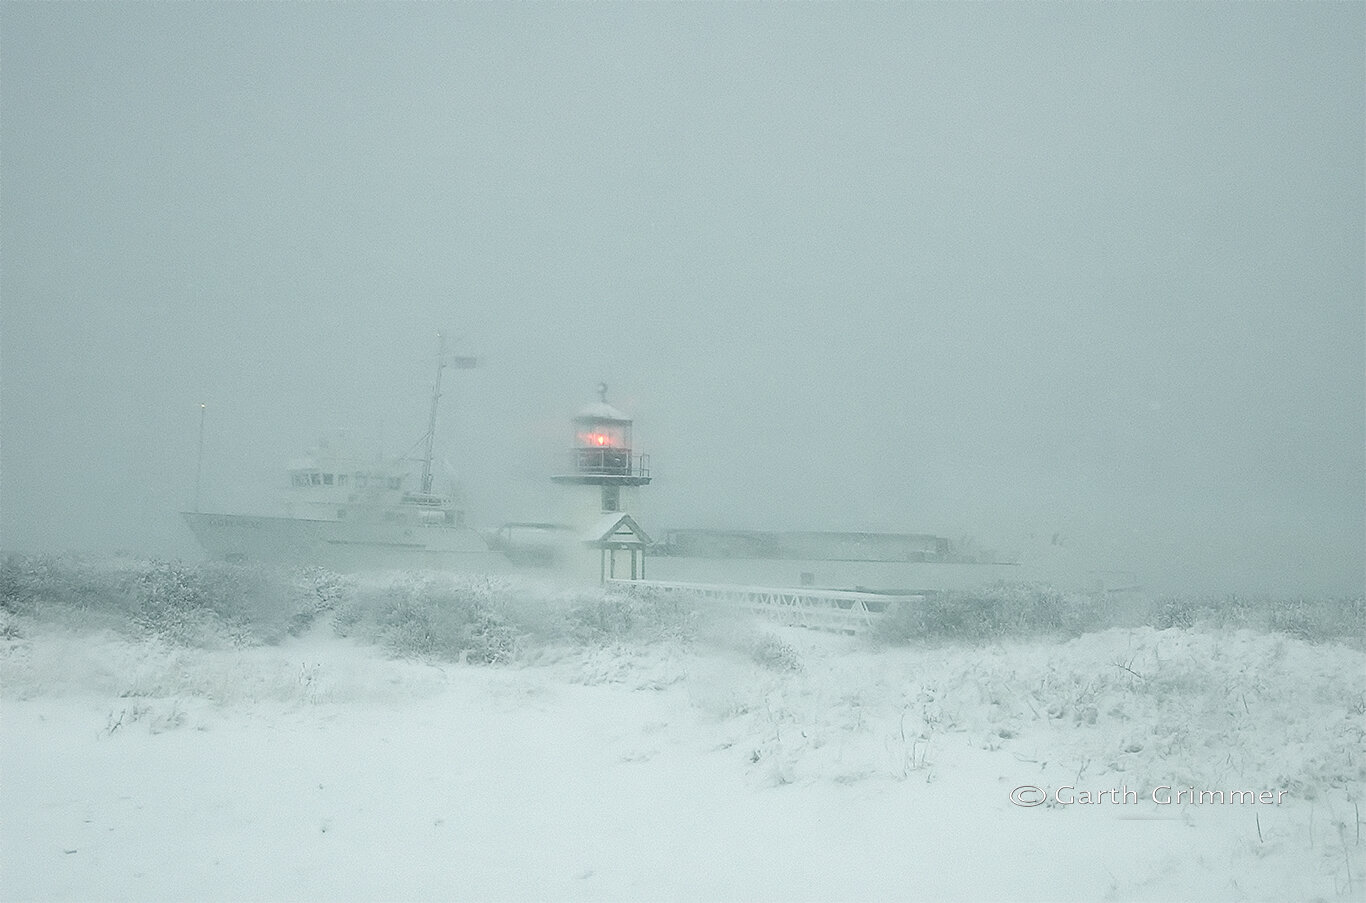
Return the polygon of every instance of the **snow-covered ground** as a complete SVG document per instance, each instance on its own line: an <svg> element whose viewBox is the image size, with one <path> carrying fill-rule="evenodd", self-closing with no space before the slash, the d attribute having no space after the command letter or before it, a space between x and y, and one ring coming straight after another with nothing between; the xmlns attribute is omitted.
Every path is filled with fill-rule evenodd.
<svg viewBox="0 0 1366 903"><path fill-rule="evenodd" d="M268 900L670 900L1264 900L1361 899L1366 880L1359 805L1366 766L1366 655L1351 648L1247 631L1114 629L1069 640L879 649L860 639L736 623L725 628L769 634L767 654L755 655L753 638L542 648L503 666L405 661L321 627L275 646L199 650L31 623L3 642L0 856L5 899ZM1154 802L1189 791L1271 791L1276 803ZM1098 804L1067 801L1113 792Z"/></svg>

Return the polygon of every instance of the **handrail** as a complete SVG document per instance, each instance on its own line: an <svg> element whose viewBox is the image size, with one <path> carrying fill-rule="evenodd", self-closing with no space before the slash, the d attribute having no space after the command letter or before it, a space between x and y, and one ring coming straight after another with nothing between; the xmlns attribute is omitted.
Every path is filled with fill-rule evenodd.
<svg viewBox="0 0 1366 903"><path fill-rule="evenodd" d="M855 633L868 629L879 619L902 606L925 601L922 594L885 594L857 591L820 589L812 587L773 587L614 579L604 581L609 588L631 593L643 590L656 590L689 593L705 598L729 600L760 615L793 625L816 629Z"/></svg>
<svg viewBox="0 0 1366 903"><path fill-rule="evenodd" d="M811 587L769 587L729 584L713 584L644 580L628 580L612 578L606 581L608 586L620 588L651 588L703 593L742 595L765 594L781 594L813 598L849 601L877 601L881 602L922 601L924 594L887 594L847 590L834 590Z"/></svg>
<svg viewBox="0 0 1366 903"><path fill-rule="evenodd" d="M585 474L631 476L648 476L648 455L635 455L628 449L606 448L577 448L570 451L574 472Z"/></svg>

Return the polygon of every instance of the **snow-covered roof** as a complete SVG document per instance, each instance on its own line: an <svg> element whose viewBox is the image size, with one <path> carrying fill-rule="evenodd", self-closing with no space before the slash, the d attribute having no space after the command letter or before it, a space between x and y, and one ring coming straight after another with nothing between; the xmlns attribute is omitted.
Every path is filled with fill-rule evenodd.
<svg viewBox="0 0 1366 903"><path fill-rule="evenodd" d="M589 405L580 410L575 419L594 419L624 422L630 422L631 418L623 412L604 402L598 402Z"/></svg>
<svg viewBox="0 0 1366 903"><path fill-rule="evenodd" d="M606 513L580 538L587 543L601 543L608 542L615 543L648 545L653 541L628 513Z"/></svg>

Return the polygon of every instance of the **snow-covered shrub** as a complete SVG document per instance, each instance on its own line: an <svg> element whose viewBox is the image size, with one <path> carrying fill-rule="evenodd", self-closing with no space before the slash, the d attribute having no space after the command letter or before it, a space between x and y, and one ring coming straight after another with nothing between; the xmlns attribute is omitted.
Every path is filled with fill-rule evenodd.
<svg viewBox="0 0 1366 903"><path fill-rule="evenodd" d="M800 654L793 645L770 634L761 634L752 641L749 648L749 655L752 661L769 670L780 672L799 672L804 669Z"/></svg>
<svg viewBox="0 0 1366 903"><path fill-rule="evenodd" d="M245 645L281 642L297 621L299 599L283 576L277 572L221 563L188 564L181 562L152 561L135 575L133 621L145 632L180 645L214 646L222 644Z"/></svg>
<svg viewBox="0 0 1366 903"><path fill-rule="evenodd" d="M8 554L0 567L0 608L17 615L40 615L42 609L54 606L82 610L126 608L127 583L124 562L118 559L90 559L68 555L26 555Z"/></svg>
<svg viewBox="0 0 1366 903"><path fill-rule="evenodd" d="M1341 599L1307 600L1300 599L1269 603L1269 628L1310 642L1343 641L1360 645L1366 641L1366 597Z"/></svg>
<svg viewBox="0 0 1366 903"><path fill-rule="evenodd" d="M18 621L18 617L6 609L0 607L0 641L7 640L17 640L23 638L23 630Z"/></svg>
<svg viewBox="0 0 1366 903"><path fill-rule="evenodd" d="M977 640L990 637L997 632L997 619L991 598L974 598L955 593L934 593L915 603L903 603L890 610L874 624L873 635L876 640L895 643L932 639Z"/></svg>
<svg viewBox="0 0 1366 903"><path fill-rule="evenodd" d="M35 556L30 556L8 553L0 561L0 609L12 615L23 615L32 614L35 610L42 583L42 571L36 566L40 560Z"/></svg>
<svg viewBox="0 0 1366 903"><path fill-rule="evenodd" d="M636 603L631 596L594 594L574 600L564 614L567 637L579 644L592 645L619 641L627 636L636 625Z"/></svg>
<svg viewBox="0 0 1366 903"><path fill-rule="evenodd" d="M1157 600L1147 623L1160 630L1202 628L1245 629L1286 634L1310 642L1344 642L1358 646L1366 645L1366 597L1311 599L1297 598L1287 599L1257 598L1240 595L1220 596L1170 596Z"/></svg>
<svg viewBox="0 0 1366 903"><path fill-rule="evenodd" d="M632 587L624 591L595 589L582 592L573 599L562 615L564 637L579 645L597 645L627 641L647 644L657 642L689 642L695 638L698 610L692 597L651 587Z"/></svg>
<svg viewBox="0 0 1366 903"><path fill-rule="evenodd" d="M1284 633L1311 642L1341 642L1366 647L1366 598L1308 599L1277 600L1239 595L1211 596L1166 596L1151 600L1129 600L1122 602L1062 591L1048 585L1000 584L977 590L931 593L921 602L897 606L876 623L872 636L879 642L902 643L919 640L977 642L1015 637L1070 637L1108 628L1150 626L1158 630L1221 629Z"/></svg>
<svg viewBox="0 0 1366 903"><path fill-rule="evenodd" d="M1065 592L1053 586L1015 587L1006 586L1003 591L1014 617L1012 628L1021 628L1027 633L1050 635L1074 636L1109 625L1106 621L1105 613L1094 597L1085 594Z"/></svg>
<svg viewBox="0 0 1366 903"><path fill-rule="evenodd" d="M216 645L228 640L244 643L278 640L292 612L282 593L279 579L270 573L230 565L65 556L9 556L5 559L0 585L0 606L12 613L83 631L106 629L133 636L155 636L180 645Z"/></svg>
<svg viewBox="0 0 1366 903"><path fill-rule="evenodd" d="M294 608L288 629L289 634L297 636L306 631L320 614L344 609L356 590L356 579L318 567L311 567L295 572L292 582Z"/></svg>
<svg viewBox="0 0 1366 903"><path fill-rule="evenodd" d="M1197 608L1189 599L1180 599L1170 598L1160 601L1153 615L1152 626L1160 630L1173 628L1184 629L1193 626L1197 617Z"/></svg>
<svg viewBox="0 0 1366 903"><path fill-rule="evenodd" d="M331 625L334 632L341 637L350 637L356 635L364 635L370 606L372 593L358 589L354 592L343 596L338 602L332 612Z"/></svg>
<svg viewBox="0 0 1366 903"><path fill-rule="evenodd" d="M636 607L638 626L637 636L647 642L671 642L688 643L693 641L697 635L699 622L704 610L695 597L678 593L656 593L638 597Z"/></svg>
<svg viewBox="0 0 1366 903"><path fill-rule="evenodd" d="M1003 583L977 590L930 593L921 602L900 604L876 623L873 637L884 642L902 643L915 640L947 640L973 642L1010 637L1046 636L1074 636L1103 626L1102 610L1089 596L1062 592L1051 586Z"/></svg>
<svg viewBox="0 0 1366 903"><path fill-rule="evenodd" d="M215 619L207 604L207 593L193 568L184 564L169 562L156 562L136 578L136 605L133 612L133 620L143 630L173 643L187 644L202 640L205 634L211 631Z"/></svg>
<svg viewBox="0 0 1366 903"><path fill-rule="evenodd" d="M489 577L407 573L398 576L386 584L357 589L353 597L344 601L336 620L339 630L379 642L397 656L415 658L437 658L484 663L502 663L514 658L522 631L512 615L505 584Z"/></svg>

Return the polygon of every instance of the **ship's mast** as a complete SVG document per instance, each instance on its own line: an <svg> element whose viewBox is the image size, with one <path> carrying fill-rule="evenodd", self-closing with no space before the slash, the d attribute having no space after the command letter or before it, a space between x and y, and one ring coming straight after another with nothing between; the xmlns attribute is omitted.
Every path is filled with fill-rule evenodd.
<svg viewBox="0 0 1366 903"><path fill-rule="evenodd" d="M438 344L437 365L430 407L428 428L424 440L423 466L421 480L422 494L430 494L433 480L432 470L438 406L441 393L442 370L449 364L458 369L470 369L477 366L477 357L455 356L448 360L446 348L446 339L444 333L438 333Z"/></svg>
<svg viewBox="0 0 1366 903"><path fill-rule="evenodd" d="M204 429L206 409L206 404L201 403L201 416L199 426L198 451L195 486L194 507L195 512L200 512L200 492L202 472L202 465L204 442Z"/></svg>
<svg viewBox="0 0 1366 903"><path fill-rule="evenodd" d="M428 427L425 439L421 485L423 494L430 494L432 485L432 467L438 405L440 394L442 372L445 365L445 335L438 332L438 349L436 373L431 401Z"/></svg>

